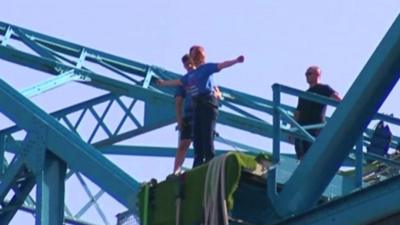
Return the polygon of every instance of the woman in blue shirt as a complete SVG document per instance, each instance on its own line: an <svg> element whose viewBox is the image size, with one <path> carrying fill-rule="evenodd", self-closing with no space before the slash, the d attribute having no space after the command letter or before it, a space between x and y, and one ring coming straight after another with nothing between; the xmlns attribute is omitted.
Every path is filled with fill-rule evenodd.
<svg viewBox="0 0 400 225"><path fill-rule="evenodd" d="M183 85L188 95L189 94L192 98L193 116L193 134L194 158L193 167L196 167L210 160L214 157L214 133L218 111L218 101L214 94L214 87L213 74L233 65L244 62L244 57L240 56L235 59L226 61L221 63L205 63L205 52L203 47L195 45L190 48L190 56L193 60L197 69L183 76L180 80L170 80L166 81L162 80L158 81L158 85L169 86Z"/></svg>

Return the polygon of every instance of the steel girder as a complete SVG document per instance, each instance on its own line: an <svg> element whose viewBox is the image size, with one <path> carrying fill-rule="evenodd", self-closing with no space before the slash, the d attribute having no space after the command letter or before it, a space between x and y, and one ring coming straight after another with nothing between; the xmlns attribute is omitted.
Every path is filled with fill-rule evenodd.
<svg viewBox="0 0 400 225"><path fill-rule="evenodd" d="M0 33L5 34L0 51L0 57L11 62L49 73L58 77L42 82L21 92L28 96L32 96L66 83L72 80L80 80L83 84L102 89L110 93L59 111L55 117L66 127L80 136L87 142L98 148L104 147L173 123L175 119L171 110L164 109L173 107L173 100L171 96L171 90L157 90L150 85L152 76L162 77L166 79L178 78L178 75L160 68L139 63L47 36L5 23L0 23ZM237 128L242 129L265 136L269 136L270 124L240 108L246 107L263 112L270 112L269 101L253 96L228 89L222 88L225 97L226 107L235 113L222 112L220 118L221 123ZM87 62L95 63L111 71L125 79L125 82L103 76L91 71L83 65ZM105 118L109 113L110 108L115 105L123 111L123 116L113 131ZM18 152L18 145L19 141L14 139L11 135L19 131L21 126L18 122L16 126L1 130L2 137L6 138L13 145L14 152ZM86 136L82 135L79 128L84 127L87 114L93 117L96 123L90 134ZM130 112L137 102L145 103L143 110L144 117L142 121ZM21 51L13 47L14 41L20 41L37 54ZM264 151L242 144L220 138L226 143L259 152ZM126 130L122 128L129 122L135 125ZM157 112L160 108L167 112L162 116ZM90 203L85 205L78 214L82 214ZM96 108L106 104L105 109L100 111ZM126 104L123 98L129 99L130 103ZM76 120L70 118L79 113ZM94 194L88 193L95 202ZM71 215L71 213L66 210L67 215Z"/></svg>
<svg viewBox="0 0 400 225"><path fill-rule="evenodd" d="M161 68L136 62L41 34L8 24L0 22L0 32L4 37L0 47L0 58L25 66L55 75L59 84L46 86L46 82L38 85L50 89L74 79L78 79L84 84L104 90L110 93L61 110L52 114L57 120L71 131L81 136L84 141L109 154L156 155L171 155L171 151L163 152L156 148L145 149L139 146L124 147L111 145L119 142L173 123L174 117L171 110L173 103L170 90L153 87L151 81L151 77L160 77L166 79L177 79L179 75ZM267 100L229 89L221 87L224 98L222 105L231 112L222 110L218 122L229 126L270 138L274 136L271 124L264 119L265 115L271 116L273 112L273 103ZM89 65L85 66L87 62L97 64L121 77L123 81L106 77L89 69ZM117 106L123 112L120 120L114 128L105 121L113 106ZM88 136L81 135L79 128L85 126L85 117L88 113L97 122ZM307 133L294 131L281 126L281 141L287 141L287 135L291 134L300 138L307 138ZM40 56L38 56L12 48L12 40L22 42ZM143 121L131 112L138 102L144 103L143 114ZM7 137L20 130L17 126L0 130L0 136ZM263 150L227 140L232 144L248 151L259 152ZM102 190L95 195L88 193L94 202L102 195ZM293 108L285 105L281 105L282 112L291 112ZM126 130L122 128L127 121L135 125ZM81 215L91 204L87 203L78 214ZM264 113L261 117L246 109ZM168 112L162 116L157 112L162 109ZM41 93L42 89L38 91L33 87L33 94ZM98 106L105 106L104 110L97 110ZM78 115L76 120L70 119L74 115ZM57 176L53 176L53 180L60 180ZM128 105L122 98L129 99ZM66 80L63 76L71 75ZM286 119L290 120L291 114ZM97 133L103 133L102 137ZM302 96L301 91L298 96ZM83 181L81 186L85 186Z"/></svg>
<svg viewBox="0 0 400 225"><path fill-rule="evenodd" d="M344 224L359 225L372 224L370 223L400 213L400 205L397 203L400 195L400 176L396 176L368 188L359 190L348 196L335 200L317 208L315 208L304 213L290 218L280 222L274 225L329 225ZM384 224L397 224L392 222L390 223L381 223Z"/></svg>
<svg viewBox="0 0 400 225"><path fill-rule="evenodd" d="M64 179L53 169L47 168L45 163L46 153L40 154L33 150L39 146L45 147L40 149L50 151L65 162L71 168L82 173L128 208L133 208L135 204L135 195L139 185L136 181L105 158L99 152L89 145L85 143L77 136L69 131L59 123L1 80L0 83L0 98L1 106L11 106L9 107L2 107L2 113L26 130L28 139L26 150L15 155L14 159L10 166L7 170L5 176L9 178L9 185L2 185L3 191L0 191L3 201L11 186L19 176L25 165L37 176L39 172L44 171L44 182L48 183L47 179L58 185L58 190L49 190L52 191L61 191L61 193L55 195L55 203L51 203L53 198L44 198L50 201L48 204L60 204L60 195L63 195L63 187ZM35 183L34 179L27 179L33 176L26 176L27 184L21 185L23 189L16 199L13 198L10 202L18 206L15 210L19 208ZM0 218L0 220L7 222L15 213L15 211L11 211ZM45 218L44 221L59 221L60 219ZM42 194L49 196L48 192L44 191ZM42 211L50 208L43 206ZM46 178L48 172L50 178ZM49 216L48 210L45 214ZM28 138L38 136L38 138ZM41 205L47 205L42 202ZM58 183L53 181L58 180Z"/></svg>
<svg viewBox="0 0 400 225"><path fill-rule="evenodd" d="M400 16L398 16L389 30L367 63L326 126L316 141L311 147L302 164L298 168L282 190L277 203L277 209L282 216L290 215L302 212L312 207L320 197L322 193L338 169L366 128L369 122L373 117L399 79L400 73ZM314 178L306 182L302 182L305 176Z"/></svg>

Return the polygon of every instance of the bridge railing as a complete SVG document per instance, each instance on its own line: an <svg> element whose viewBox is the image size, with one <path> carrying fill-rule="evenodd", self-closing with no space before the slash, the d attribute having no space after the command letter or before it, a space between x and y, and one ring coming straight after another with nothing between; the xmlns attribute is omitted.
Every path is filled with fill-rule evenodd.
<svg viewBox="0 0 400 225"><path fill-rule="evenodd" d="M305 140L313 143L316 139L307 131L310 129L323 128L326 123L315 124L303 126L298 123L293 117L293 111L282 107L282 102L281 98L282 94L286 94L292 96L327 105L336 108L341 102L319 95L303 91L280 84L275 84L272 86L273 92L273 141L272 145L273 153L272 161L276 165L280 164L282 132L286 132L293 138ZM360 188L364 185L371 183L365 175L369 172L375 174L375 179L383 179L393 175L399 174L400 162L395 159L400 157L388 156L382 156L367 152L366 147L370 145L373 133L373 129L367 128L354 147L346 161L343 162L343 166L350 166L355 168L343 174L351 174L354 178L354 183L353 187ZM397 129L400 127L400 120L391 115L386 115L381 113L377 113L371 122L375 120L382 121ZM276 171L277 167L273 167L270 172L268 178L268 182L272 187L276 187ZM400 138L394 134L390 143L390 152L395 152L393 151L400 146ZM269 195L272 199L276 194L276 188L269 188ZM379 173L386 173L387 176L379 175ZM373 161L375 163L367 163ZM326 120L329 121L329 116Z"/></svg>

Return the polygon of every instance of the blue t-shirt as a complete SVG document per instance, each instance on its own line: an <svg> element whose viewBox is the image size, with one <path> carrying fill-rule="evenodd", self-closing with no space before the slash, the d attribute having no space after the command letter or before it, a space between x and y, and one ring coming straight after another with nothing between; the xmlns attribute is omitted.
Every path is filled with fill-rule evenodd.
<svg viewBox="0 0 400 225"><path fill-rule="evenodd" d="M195 70L188 74L184 76L180 79L185 89L190 95L190 96L194 97L211 93L213 91L214 83L212 74L215 73L219 71L216 63L208 63L202 65Z"/></svg>
<svg viewBox="0 0 400 225"><path fill-rule="evenodd" d="M185 100L184 101L183 117L188 117L192 116L191 96L186 94L186 92L183 86L179 86L176 88L175 97L181 97Z"/></svg>

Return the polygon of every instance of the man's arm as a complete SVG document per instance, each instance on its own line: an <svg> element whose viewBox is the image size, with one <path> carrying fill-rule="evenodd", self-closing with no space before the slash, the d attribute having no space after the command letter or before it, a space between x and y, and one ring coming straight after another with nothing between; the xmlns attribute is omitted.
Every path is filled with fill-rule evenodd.
<svg viewBox="0 0 400 225"><path fill-rule="evenodd" d="M329 98L335 99L333 100L341 101L341 98L337 92L335 92L329 96L331 97Z"/></svg>
<svg viewBox="0 0 400 225"><path fill-rule="evenodd" d="M242 56L240 56L235 59L226 61L218 64L217 67L219 71L228 67L235 65L235 64L244 62L244 56L240 55Z"/></svg>
<svg viewBox="0 0 400 225"><path fill-rule="evenodd" d="M184 98L181 96L176 96L175 99L175 108L176 118L179 131L180 130L181 130L183 120L182 113L182 109Z"/></svg>

